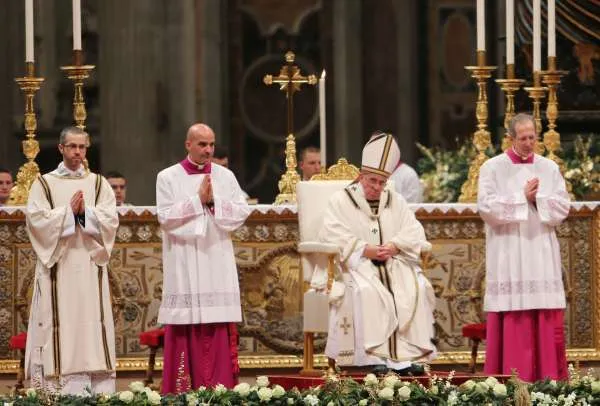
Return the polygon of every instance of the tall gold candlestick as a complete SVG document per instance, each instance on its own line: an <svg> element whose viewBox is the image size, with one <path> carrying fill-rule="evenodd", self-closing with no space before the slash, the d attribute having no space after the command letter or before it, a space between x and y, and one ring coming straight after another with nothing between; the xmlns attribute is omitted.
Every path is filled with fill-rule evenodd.
<svg viewBox="0 0 600 406"><path fill-rule="evenodd" d="M541 72L539 71L533 73L533 86L525 88L533 102L533 119L534 117L536 136L537 140L535 148L535 152L540 155L543 155L544 151L544 144L540 140L542 128L541 105L541 101L545 96L547 88L541 85Z"/></svg>
<svg viewBox="0 0 600 406"><path fill-rule="evenodd" d="M502 150L505 150L510 147L509 132L508 133L509 124L515 113L515 109L514 100L515 94L520 88L524 84L525 80L521 79L515 79L514 75L514 64L507 65L507 79L496 79L496 81L500 86L501 90L504 92L506 99L505 108L504 127L506 131L502 143Z"/></svg>
<svg viewBox="0 0 600 406"><path fill-rule="evenodd" d="M475 79L478 87L478 95L476 105L477 131L474 132L473 143L478 153L470 164L467 181L461 186L461 194L459 198L459 202L475 202L477 199L478 181L480 168L488 158L485 152L491 145L491 138L490 133L487 129L488 111L487 88L487 81L496 67L485 65L485 51L477 51L477 66L467 66L464 68L471 72L471 76Z"/></svg>
<svg viewBox="0 0 600 406"><path fill-rule="evenodd" d="M85 122L87 118L87 113L86 109L83 89L84 81L89 78L91 71L96 67L93 65L83 65L83 50L73 50L73 65L61 66L60 69L64 71L69 79L73 81L74 85L73 108L73 116L75 124L80 129L85 130ZM84 159L84 165L87 171L89 169L89 165L87 159ZM90 140L88 139L88 147L90 144Z"/></svg>
<svg viewBox="0 0 600 406"><path fill-rule="evenodd" d="M548 129L543 135L543 144L548 152L547 158L551 159L558 165L563 176L566 168L562 159L556 154L561 148L560 135L556 130L556 121L558 117L558 107L557 88L561 81L561 77L569 73L565 71L556 70L556 57L548 57L548 71L541 71L542 81L547 87L548 91L548 99L546 111L546 117L548 121ZM569 181L565 179L568 190L572 197L572 186Z"/></svg>
<svg viewBox="0 0 600 406"><path fill-rule="evenodd" d="M9 205L24 205L27 203L29 192L31 185L39 173L39 168L35 159L40 150L38 141L36 140L37 120L34 107L34 98L36 93L40 88L45 78L35 77L35 70L33 62L26 62L26 76L15 79L21 90L25 94L24 127L26 132L25 139L22 143L23 152L28 161L20 167L16 178L16 182L11 191L8 202Z"/></svg>

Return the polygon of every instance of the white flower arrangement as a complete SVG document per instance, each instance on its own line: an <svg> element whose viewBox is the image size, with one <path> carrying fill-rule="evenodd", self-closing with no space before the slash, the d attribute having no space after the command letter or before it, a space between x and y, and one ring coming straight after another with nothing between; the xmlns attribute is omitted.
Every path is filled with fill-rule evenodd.
<svg viewBox="0 0 600 406"><path fill-rule="evenodd" d="M256 379L256 383L258 387L267 387L269 384L270 383L268 377L266 376L258 376Z"/></svg>

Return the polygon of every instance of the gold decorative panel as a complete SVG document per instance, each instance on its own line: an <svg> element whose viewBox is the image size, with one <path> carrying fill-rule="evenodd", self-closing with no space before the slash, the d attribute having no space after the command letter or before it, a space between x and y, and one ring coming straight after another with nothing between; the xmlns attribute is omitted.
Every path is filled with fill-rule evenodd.
<svg viewBox="0 0 600 406"><path fill-rule="evenodd" d="M302 295L306 285L301 276L297 251L298 229L296 214L289 210L254 212L245 224L232 234L239 271L244 320L240 325L240 363L243 368L299 367L301 363L302 341ZM445 210L417 210L417 217L423 222L428 239L433 243L433 254L424 271L434 286L437 298L435 314L440 356L436 362L445 363L467 362L469 355L469 344L461 335L462 325L482 321L482 299L485 282L485 240L484 225L478 215L468 210L457 211ZM138 333L155 327L162 287L161 234L155 216L148 212L136 215L131 212L121 218L116 243L110 263L110 281L116 325L116 342L120 368L124 370L144 369L147 349L139 346ZM557 230L560 243L569 303L566 316L567 337L570 359L600 360L600 335L597 331L600 319L600 284L598 273L600 266L600 211L583 208L574 211ZM16 355L8 347L8 337L26 329L35 261L35 255L28 241L22 212L10 213L0 210L0 372L14 372ZM315 347L319 352L324 348L325 335L316 337ZM323 357L317 357L318 364L324 361Z"/></svg>

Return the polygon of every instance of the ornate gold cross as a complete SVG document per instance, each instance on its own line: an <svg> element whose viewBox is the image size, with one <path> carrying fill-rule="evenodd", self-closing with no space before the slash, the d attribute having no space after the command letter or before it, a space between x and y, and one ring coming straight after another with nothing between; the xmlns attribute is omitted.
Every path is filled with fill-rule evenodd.
<svg viewBox="0 0 600 406"><path fill-rule="evenodd" d="M304 84L316 85L318 82L317 77L313 74L306 76L302 75L298 66L294 65L295 55L292 51L288 51L285 55L286 65L282 66L278 76L274 76L269 74L265 75L263 80L266 85L278 84L280 85L280 89L286 93L287 105L287 134L293 134L293 94L296 92L301 90L301 86Z"/></svg>
<svg viewBox="0 0 600 406"><path fill-rule="evenodd" d="M316 85L318 81L315 75L302 76L298 66L294 65L295 54L289 50L285 55L286 65L282 66L278 76L274 77L268 73L263 80L266 85L279 84L280 90L285 91L287 102L287 125L286 148L285 152L286 158L286 171L282 176L278 184L280 192L276 198L275 204L296 203L296 183L300 181L300 177L296 170L297 165L296 156L295 140L293 132L293 97L294 93L301 90L302 84Z"/></svg>

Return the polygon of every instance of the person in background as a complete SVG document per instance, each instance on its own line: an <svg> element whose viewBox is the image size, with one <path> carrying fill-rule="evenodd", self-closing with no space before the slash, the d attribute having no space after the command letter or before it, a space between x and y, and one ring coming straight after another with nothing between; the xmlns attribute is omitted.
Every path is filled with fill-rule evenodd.
<svg viewBox="0 0 600 406"><path fill-rule="evenodd" d="M12 175L10 171L4 168L0 168L0 207L7 205L11 190L14 184Z"/></svg>
<svg viewBox="0 0 600 406"><path fill-rule="evenodd" d="M321 163L320 152L319 148L310 146L303 149L300 154L299 166L301 173L301 180L305 181L310 180L312 176L321 172Z"/></svg>
<svg viewBox="0 0 600 406"><path fill-rule="evenodd" d="M106 178L112 188L115 195L116 203L117 206L130 206L130 204L125 202L126 201L127 185L127 181L125 177L119 172L115 171L110 171L105 174Z"/></svg>

